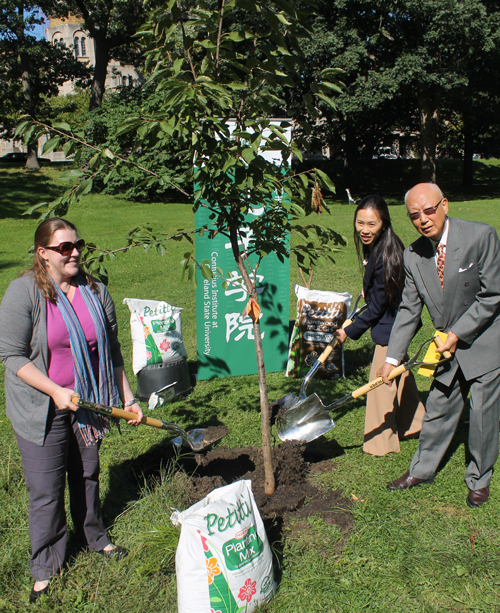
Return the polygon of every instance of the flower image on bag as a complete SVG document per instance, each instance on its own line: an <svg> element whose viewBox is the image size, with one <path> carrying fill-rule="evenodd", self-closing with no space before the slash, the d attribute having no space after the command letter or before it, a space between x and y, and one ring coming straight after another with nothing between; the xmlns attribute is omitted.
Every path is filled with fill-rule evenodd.
<svg viewBox="0 0 500 613"><path fill-rule="evenodd" d="M256 581L252 581L249 577L245 582L244 586L240 588L239 595L239 599L243 601L246 600L249 602L251 601L252 597L256 592Z"/></svg>

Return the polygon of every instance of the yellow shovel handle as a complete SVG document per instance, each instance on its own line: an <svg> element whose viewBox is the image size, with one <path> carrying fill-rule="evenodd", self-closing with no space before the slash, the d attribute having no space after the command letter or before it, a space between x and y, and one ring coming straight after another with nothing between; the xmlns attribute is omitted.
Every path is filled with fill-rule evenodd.
<svg viewBox="0 0 500 613"><path fill-rule="evenodd" d="M321 364L325 364L324 363L330 354L340 341L337 337L334 342L329 344L322 353L319 357L318 360ZM342 327L343 329L352 323L352 320L348 319L346 319L343 324Z"/></svg>
<svg viewBox="0 0 500 613"><path fill-rule="evenodd" d="M442 339L437 335L434 338L434 342L437 347L440 348L444 345L444 343ZM452 355L449 351L445 351L442 355L447 359L452 357Z"/></svg>
<svg viewBox="0 0 500 613"><path fill-rule="evenodd" d="M128 421L137 419L137 414L132 412L126 411L113 407L108 407L111 411L111 416L116 418L123 419ZM139 423L158 428L162 428L162 421L158 419L153 418L144 416ZM81 396L75 395L72 398L72 402L77 405L79 400ZM95 404L93 403L87 403L90 404ZM97 403L95 406L98 407Z"/></svg>
<svg viewBox="0 0 500 613"><path fill-rule="evenodd" d="M383 381L382 377L378 377L372 381L352 392L352 397L357 398L382 385ZM392 370L388 377L389 380L391 380L402 374L407 370L404 364L401 365Z"/></svg>

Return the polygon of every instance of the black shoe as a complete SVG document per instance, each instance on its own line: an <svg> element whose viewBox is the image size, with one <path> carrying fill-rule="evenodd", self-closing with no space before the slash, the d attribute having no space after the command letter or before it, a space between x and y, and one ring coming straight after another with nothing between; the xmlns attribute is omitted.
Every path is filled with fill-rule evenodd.
<svg viewBox="0 0 500 613"><path fill-rule="evenodd" d="M487 501L489 497L489 486L475 490L469 490L468 496L466 500L467 505L471 508L476 508Z"/></svg>
<svg viewBox="0 0 500 613"><path fill-rule="evenodd" d="M415 477L411 477L408 470L406 473L399 478L387 484L387 489L391 491L398 490L404 490L413 488L422 484L429 483L433 483L433 478L429 479L420 479Z"/></svg>
<svg viewBox="0 0 500 613"><path fill-rule="evenodd" d="M36 603L40 598L42 595L47 594L48 591L50 586L50 583L42 589L38 591L34 591L34 585L29 596L29 603L32 604Z"/></svg>
<svg viewBox="0 0 500 613"><path fill-rule="evenodd" d="M121 560L128 556L128 550L120 546L114 546L113 550L106 550L104 549L97 551L98 554L108 559Z"/></svg>

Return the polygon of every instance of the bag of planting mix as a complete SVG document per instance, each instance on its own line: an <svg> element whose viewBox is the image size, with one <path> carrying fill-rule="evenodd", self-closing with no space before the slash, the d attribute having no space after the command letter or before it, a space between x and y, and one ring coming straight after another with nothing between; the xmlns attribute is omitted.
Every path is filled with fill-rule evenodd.
<svg viewBox="0 0 500 613"><path fill-rule="evenodd" d="M290 341L286 375L292 377L304 377L333 338L335 330L343 325L350 307L351 296L348 292L340 293L328 291L311 290L295 284L294 289L297 296L297 314ZM343 345L338 345L330 354L326 361L318 370L316 376L326 378L333 378L344 375L343 360Z"/></svg>
<svg viewBox="0 0 500 613"><path fill-rule="evenodd" d="M240 480L230 485L213 490L208 496L183 512L174 512L171 517L172 524L182 527L176 554L176 570L179 613L227 613L252 612L256 606L271 599L275 588L271 552L263 524L252 493L250 480Z"/></svg>
<svg viewBox="0 0 500 613"><path fill-rule="evenodd" d="M125 298L122 302L129 307L131 314L130 324L133 347L133 370L135 375L147 365L171 362L187 356L183 342L181 320L182 309L171 305L166 302L160 301Z"/></svg>

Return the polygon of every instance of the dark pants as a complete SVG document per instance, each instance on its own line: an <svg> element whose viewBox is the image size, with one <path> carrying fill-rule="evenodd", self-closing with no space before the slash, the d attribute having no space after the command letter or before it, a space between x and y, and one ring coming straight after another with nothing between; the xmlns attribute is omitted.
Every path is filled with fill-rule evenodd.
<svg viewBox="0 0 500 613"><path fill-rule="evenodd" d="M86 447L80 434L75 415L72 411L52 409L49 416L45 441L43 446L36 445L15 434L22 458L24 474L29 494L29 532L32 550L30 562L31 572L35 581L43 581L58 573L65 559L67 538L67 532L64 494L67 473L70 501L70 511L77 536L83 544L96 551L103 549L110 542L103 524L99 494L99 445Z"/></svg>
<svg viewBox="0 0 500 613"><path fill-rule="evenodd" d="M500 369L496 369L467 382L459 368L451 385L447 387L435 380L432 385L426 404L426 413L423 420L418 449L414 456L410 468L410 475L422 479L429 479L433 478L443 457L449 446L457 427L469 391L471 391L468 446L472 458L465 472L465 480L469 490L476 490L488 486L491 480L494 465L499 455L499 409L500 387Z"/></svg>

